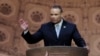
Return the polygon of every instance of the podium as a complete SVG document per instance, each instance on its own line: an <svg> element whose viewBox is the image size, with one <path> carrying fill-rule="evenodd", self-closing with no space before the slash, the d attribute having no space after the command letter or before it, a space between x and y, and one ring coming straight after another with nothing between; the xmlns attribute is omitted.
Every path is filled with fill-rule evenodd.
<svg viewBox="0 0 100 56"><path fill-rule="evenodd" d="M30 49L29 48L26 52L26 56L88 56L88 50L86 48L76 47L62 46L48 46L46 47L42 47Z"/></svg>

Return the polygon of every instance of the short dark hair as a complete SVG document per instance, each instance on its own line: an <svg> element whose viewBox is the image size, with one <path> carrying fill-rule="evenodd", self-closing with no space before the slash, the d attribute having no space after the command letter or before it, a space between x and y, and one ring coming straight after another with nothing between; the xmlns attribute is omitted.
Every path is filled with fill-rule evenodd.
<svg viewBox="0 0 100 56"><path fill-rule="evenodd" d="M54 5L50 8L56 8L60 9L61 13L63 12L62 7L59 5Z"/></svg>

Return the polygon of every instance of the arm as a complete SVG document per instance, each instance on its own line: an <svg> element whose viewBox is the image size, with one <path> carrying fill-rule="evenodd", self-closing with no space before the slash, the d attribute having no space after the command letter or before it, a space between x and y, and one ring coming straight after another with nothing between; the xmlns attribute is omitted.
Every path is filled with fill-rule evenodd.
<svg viewBox="0 0 100 56"><path fill-rule="evenodd" d="M78 31L77 27L76 29L76 24L74 30L73 34L73 38L75 42L75 43L78 47L82 47L87 49L88 51L89 53L90 51L90 50L88 46L86 44L84 39L83 39Z"/></svg>
<svg viewBox="0 0 100 56"><path fill-rule="evenodd" d="M85 41L81 36L76 27L76 24L73 31L73 35L71 36L73 36L73 40L74 40L76 45L79 47L85 47L86 45Z"/></svg>
<svg viewBox="0 0 100 56"><path fill-rule="evenodd" d="M29 44L35 43L41 40L43 36L42 35L41 27L35 34L30 34L30 32L28 30L28 24L25 20L21 19L20 18L19 22L22 29L23 30L25 31L22 33L22 37L29 43L31 43Z"/></svg>
<svg viewBox="0 0 100 56"><path fill-rule="evenodd" d="M24 33L23 31L22 36L27 42L27 43L31 44L39 42L41 39L42 41L43 35L41 31L41 29L39 29L36 33L32 34L30 34L29 30L28 32L24 34Z"/></svg>
<svg viewBox="0 0 100 56"><path fill-rule="evenodd" d="M86 44L84 39L83 39L78 31L77 27L76 29L76 24L74 30L73 34L73 38L75 42L75 43L78 47L82 47L87 49L89 53L90 50L88 46Z"/></svg>

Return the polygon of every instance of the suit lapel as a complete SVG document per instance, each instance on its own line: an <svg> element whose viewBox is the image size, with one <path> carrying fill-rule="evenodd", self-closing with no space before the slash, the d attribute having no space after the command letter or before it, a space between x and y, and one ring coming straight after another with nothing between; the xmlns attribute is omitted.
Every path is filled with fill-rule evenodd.
<svg viewBox="0 0 100 56"><path fill-rule="evenodd" d="M53 37L57 39L57 37L54 25L52 22L50 28L52 29L50 30L52 35L53 35Z"/></svg>
<svg viewBox="0 0 100 56"><path fill-rule="evenodd" d="M63 21L60 32L59 37L60 38L62 38L63 35L65 30L67 27L66 23L63 19Z"/></svg>

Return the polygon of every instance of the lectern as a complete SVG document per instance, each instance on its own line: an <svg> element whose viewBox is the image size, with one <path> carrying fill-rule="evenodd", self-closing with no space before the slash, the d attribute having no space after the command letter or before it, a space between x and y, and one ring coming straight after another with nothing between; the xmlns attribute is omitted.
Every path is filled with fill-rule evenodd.
<svg viewBox="0 0 100 56"><path fill-rule="evenodd" d="M29 48L26 52L26 56L88 56L88 50L86 48L76 47L62 46L48 46L46 47L42 47L30 49Z"/></svg>

